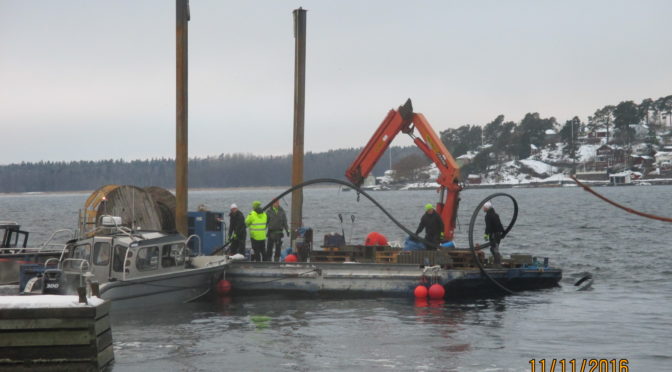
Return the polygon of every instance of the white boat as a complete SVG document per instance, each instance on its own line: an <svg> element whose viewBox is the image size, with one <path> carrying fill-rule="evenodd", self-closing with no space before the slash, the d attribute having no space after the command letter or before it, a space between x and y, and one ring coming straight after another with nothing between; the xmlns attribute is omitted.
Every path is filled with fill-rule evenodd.
<svg viewBox="0 0 672 372"><path fill-rule="evenodd" d="M192 237L186 239L182 234L151 231L134 231L121 225L121 217L104 216L100 225L94 232L67 244L60 258L48 260L45 264L45 271L40 286L43 293L70 293L78 287L90 288L90 283L98 283L101 298L112 301L113 309L182 302L197 298L208 293L218 280L223 279L229 258L225 256L193 256L187 244ZM31 287L25 291L34 291Z"/></svg>

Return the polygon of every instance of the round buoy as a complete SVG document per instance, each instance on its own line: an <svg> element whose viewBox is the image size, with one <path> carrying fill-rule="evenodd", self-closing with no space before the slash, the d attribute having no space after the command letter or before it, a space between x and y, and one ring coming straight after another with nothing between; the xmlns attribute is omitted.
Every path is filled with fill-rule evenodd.
<svg viewBox="0 0 672 372"><path fill-rule="evenodd" d="M429 289L429 297L432 299L441 299L443 298L445 294L445 290L442 285L441 285L437 283L432 285Z"/></svg>
<svg viewBox="0 0 672 372"><path fill-rule="evenodd" d="M428 291L426 286L422 285L419 285L415 288L414 293L415 297L418 298L426 298L428 294Z"/></svg>
<svg viewBox="0 0 672 372"><path fill-rule="evenodd" d="M296 262L298 261L297 256L293 254L290 254L286 256L284 261L287 262Z"/></svg>
<svg viewBox="0 0 672 372"><path fill-rule="evenodd" d="M216 287L217 291L217 293L221 296L227 295L231 290L232 287L230 282L227 280L223 279L218 282Z"/></svg>

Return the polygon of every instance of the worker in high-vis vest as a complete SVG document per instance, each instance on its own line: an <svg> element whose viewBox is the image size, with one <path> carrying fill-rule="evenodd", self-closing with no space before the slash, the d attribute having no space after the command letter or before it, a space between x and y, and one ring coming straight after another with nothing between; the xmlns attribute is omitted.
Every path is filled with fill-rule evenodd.
<svg viewBox="0 0 672 372"><path fill-rule="evenodd" d="M245 223L249 229L252 251L252 255L251 257L252 261L270 261L271 257L262 257L265 248L267 224L267 215L262 210L260 201L254 201L252 204L252 210L246 218Z"/></svg>

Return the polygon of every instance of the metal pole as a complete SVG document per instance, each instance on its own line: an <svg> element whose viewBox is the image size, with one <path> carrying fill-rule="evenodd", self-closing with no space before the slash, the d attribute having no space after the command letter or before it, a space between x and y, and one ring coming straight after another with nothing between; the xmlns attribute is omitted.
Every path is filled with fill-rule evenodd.
<svg viewBox="0 0 672 372"><path fill-rule="evenodd" d="M176 0L176 164L176 205L175 218L176 230L180 233L186 236L188 232L187 220L188 184L188 35L189 5L188 0Z"/></svg>
<svg viewBox="0 0 672 372"><path fill-rule="evenodd" d="M295 75L294 98L293 147L292 170L292 187L303 182L304 135L305 88L305 69L306 47L306 15L307 11L300 8L293 11L294 19L295 55ZM293 232L298 228L302 226L302 212L303 196L302 189L298 189L292 192L291 221L291 227ZM295 238L294 233L292 233L292 246Z"/></svg>
<svg viewBox="0 0 672 372"><path fill-rule="evenodd" d="M576 175L575 160L575 153L574 134L574 126L576 122L576 120L572 120L571 125L571 140L572 166L572 175Z"/></svg>

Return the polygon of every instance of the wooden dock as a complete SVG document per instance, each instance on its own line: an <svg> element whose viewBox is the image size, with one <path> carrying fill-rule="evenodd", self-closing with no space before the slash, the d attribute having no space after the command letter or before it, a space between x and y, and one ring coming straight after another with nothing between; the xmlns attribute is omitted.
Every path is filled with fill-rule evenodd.
<svg viewBox="0 0 672 372"><path fill-rule="evenodd" d="M87 299L88 303L79 303L79 296L51 295L37 295L33 296L0 296L0 371L98 371L107 367L114 360L109 312L111 303L95 297Z"/></svg>

